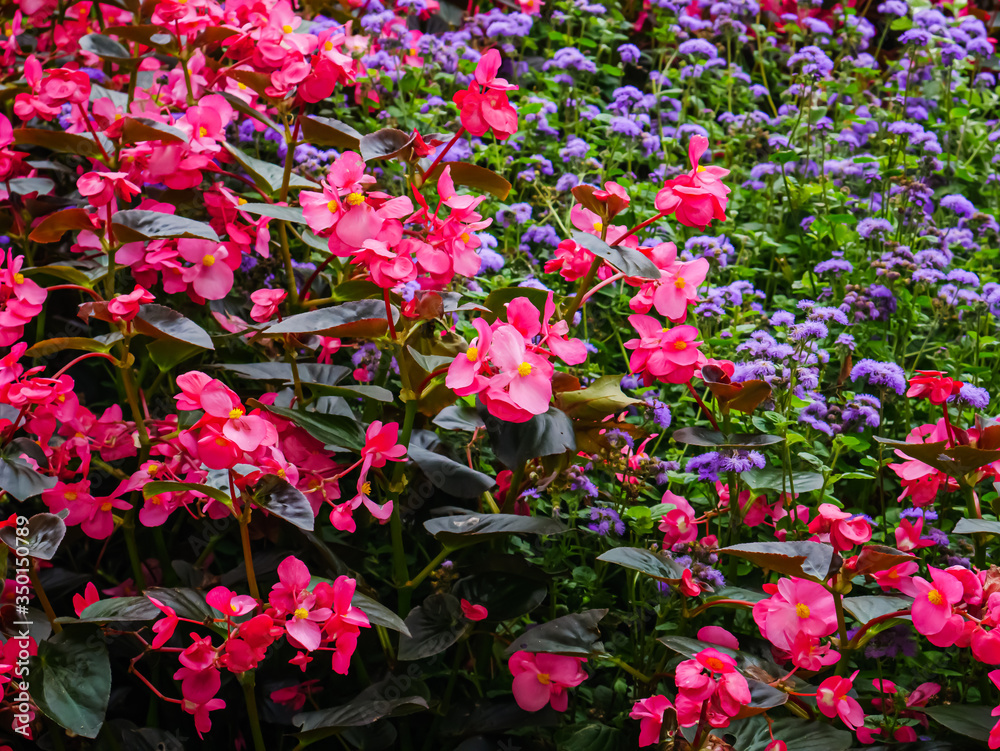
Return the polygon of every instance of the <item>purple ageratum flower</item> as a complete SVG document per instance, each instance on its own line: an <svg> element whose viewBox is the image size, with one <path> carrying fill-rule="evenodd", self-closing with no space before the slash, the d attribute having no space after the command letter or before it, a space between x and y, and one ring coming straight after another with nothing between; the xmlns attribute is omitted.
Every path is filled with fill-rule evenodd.
<svg viewBox="0 0 1000 751"><path fill-rule="evenodd" d="M881 402L877 397L865 394L859 394L846 405L842 411L843 431L848 432L852 431L862 432L866 426L874 429L879 427Z"/></svg>
<svg viewBox="0 0 1000 751"><path fill-rule="evenodd" d="M803 48L788 59L787 66L791 68L801 65L801 72L817 79L826 77L833 71L834 63L820 48L814 45L810 45Z"/></svg>
<svg viewBox="0 0 1000 751"><path fill-rule="evenodd" d="M978 410L986 410L990 402L990 398L989 393L986 389L966 383L961 388L958 394L948 398L948 403L954 403L963 404Z"/></svg>
<svg viewBox="0 0 1000 751"><path fill-rule="evenodd" d="M939 204L941 208L948 209L965 219L971 218L976 211L975 206L967 199L963 196L958 194L943 196Z"/></svg>
<svg viewBox="0 0 1000 751"><path fill-rule="evenodd" d="M823 306L817 306L809 310L808 317L810 320L829 321L833 321L842 325L848 325L849 321L845 313L838 308Z"/></svg>
<svg viewBox="0 0 1000 751"><path fill-rule="evenodd" d="M719 474L722 469L722 455L718 452L709 452L692 458L685 464L685 472L697 475L698 480L711 482L715 482L719 480Z"/></svg>
<svg viewBox="0 0 1000 751"><path fill-rule="evenodd" d="M559 150L560 157L565 160L572 158L582 159L586 157L590 147L582 138L572 137L567 142L565 146Z"/></svg>
<svg viewBox="0 0 1000 751"><path fill-rule="evenodd" d="M710 42L704 39L697 38L686 41L679 45L677 49L677 53L683 55L700 55L710 59L715 59L718 55L717 48Z"/></svg>
<svg viewBox="0 0 1000 751"><path fill-rule="evenodd" d="M853 271L853 265L848 261L842 258L834 258L821 262L815 266L814 270L816 274L832 273L835 276L839 276L844 273L849 273Z"/></svg>
<svg viewBox="0 0 1000 751"><path fill-rule="evenodd" d="M605 432L605 437L608 443L612 448L617 449L625 447L634 448L634 439L628 433L618 429L613 429Z"/></svg>
<svg viewBox="0 0 1000 751"><path fill-rule="evenodd" d="M897 364L890 362L881 362L866 358L854 364L850 376L852 381L865 380L870 384L893 390L899 395L903 395L907 388L907 381L903 369Z"/></svg>
<svg viewBox="0 0 1000 751"><path fill-rule="evenodd" d="M623 62L627 64L632 64L637 63L641 55L639 48L632 44L623 44L618 47L618 52Z"/></svg>
<svg viewBox="0 0 1000 751"><path fill-rule="evenodd" d="M805 341L825 339L829 335L829 331L826 325L820 321L816 320L810 320L792 327L789 333L789 339L792 341Z"/></svg>
<svg viewBox="0 0 1000 751"><path fill-rule="evenodd" d="M979 277L973 272L962 269L954 269L948 273L946 280L969 286L978 287L980 283Z"/></svg>
<svg viewBox="0 0 1000 751"><path fill-rule="evenodd" d="M795 315L788 311L780 311L771 316L769 323L773 327L780 327L793 325L795 321Z"/></svg>
<svg viewBox="0 0 1000 751"><path fill-rule="evenodd" d="M860 221L858 225L858 232L863 239L869 239L873 233L881 236L890 234L893 230L892 224L885 219L877 218L865 218Z"/></svg>
<svg viewBox="0 0 1000 751"><path fill-rule="evenodd" d="M802 230L808 232L815 220L815 216L810 215L806 217L800 222L800 226Z"/></svg>
<svg viewBox="0 0 1000 751"><path fill-rule="evenodd" d="M900 512L901 517L911 519L921 518L928 522L936 521L939 517L937 512L929 508L918 508L914 507L905 509Z"/></svg>
<svg viewBox="0 0 1000 751"><path fill-rule="evenodd" d="M845 333L839 335L836 341L836 345L845 347L850 352L854 352L856 344L855 339L852 335Z"/></svg>
<svg viewBox="0 0 1000 751"><path fill-rule="evenodd" d="M503 269L505 262L504 257L495 251L484 246L478 248L478 254L482 262L481 264L480 273L487 272L496 273Z"/></svg>
<svg viewBox="0 0 1000 751"><path fill-rule="evenodd" d="M591 522L587 527L592 531L603 537L608 535L612 530L619 536L625 535L625 525L621 520L619 515L614 509L607 507L593 506L590 510L590 518Z"/></svg>
<svg viewBox="0 0 1000 751"><path fill-rule="evenodd" d="M568 192L573 188L580 184L580 179L574 174L568 173L560 177L555 186L556 190L560 192Z"/></svg>
<svg viewBox="0 0 1000 751"><path fill-rule="evenodd" d="M665 429L671 425L672 419L671 411L668 405L664 402L657 399L652 393L644 395L644 400L648 406L652 409L653 417L653 421L660 427Z"/></svg>
<svg viewBox="0 0 1000 751"><path fill-rule="evenodd" d="M877 7L878 12L885 15L891 15L899 17L907 16L909 10L908 5L904 0L886 0Z"/></svg>

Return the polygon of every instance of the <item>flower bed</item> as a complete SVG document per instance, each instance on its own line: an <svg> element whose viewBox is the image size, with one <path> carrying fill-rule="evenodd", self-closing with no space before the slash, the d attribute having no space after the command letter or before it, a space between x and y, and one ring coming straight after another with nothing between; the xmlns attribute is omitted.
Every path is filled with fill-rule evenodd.
<svg viewBox="0 0 1000 751"><path fill-rule="evenodd" d="M989 415L1000 363L995 315L1000 315L996 61L987 12L965 3L628 2L612 7L580 0L456 6L432 0L349 0L323 7L270 0L93 3L21 0L4 28L0 167L4 256L0 265L0 465L6 576L2 608L0 749L200 748L603 749L660 748L833 751L932 740L937 748L999 747L1000 573L991 563L1000 535L1000 423Z"/></svg>

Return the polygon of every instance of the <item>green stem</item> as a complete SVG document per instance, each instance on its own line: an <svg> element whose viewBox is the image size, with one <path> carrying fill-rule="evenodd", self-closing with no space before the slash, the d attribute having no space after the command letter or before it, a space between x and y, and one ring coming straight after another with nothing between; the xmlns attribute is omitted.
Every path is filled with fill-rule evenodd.
<svg viewBox="0 0 1000 751"><path fill-rule="evenodd" d="M248 713L254 745L254 751L265 751L266 747L264 742L255 694L255 675L253 669L239 675L239 679L242 686Z"/></svg>
<svg viewBox="0 0 1000 751"><path fill-rule="evenodd" d="M62 631L62 627L56 620L56 615L47 596L37 572L37 561L32 561L29 570L29 574L34 591L40 602L54 632L58 633Z"/></svg>
<svg viewBox="0 0 1000 751"><path fill-rule="evenodd" d="M241 539L248 584L250 590L251 596L260 601L260 596L257 584L248 530L251 513L251 504L245 503L243 512L240 516L240 525Z"/></svg>
<svg viewBox="0 0 1000 751"><path fill-rule="evenodd" d="M146 583L138 550L135 533L135 518L136 512L134 507L126 512L122 525L122 529L124 534L129 558L135 584L140 592L146 588Z"/></svg>
<svg viewBox="0 0 1000 751"><path fill-rule="evenodd" d="M454 549L445 546L439 554L428 563L426 567L411 580L406 582L405 587L411 589L415 588L435 570L439 567L442 563Z"/></svg>

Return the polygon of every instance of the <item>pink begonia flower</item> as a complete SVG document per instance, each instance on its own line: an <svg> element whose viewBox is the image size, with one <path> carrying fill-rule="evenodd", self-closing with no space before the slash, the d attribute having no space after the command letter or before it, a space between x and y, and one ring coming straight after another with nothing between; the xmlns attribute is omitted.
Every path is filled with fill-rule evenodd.
<svg viewBox="0 0 1000 751"><path fill-rule="evenodd" d="M715 166L701 167L698 163L702 155L708 148L708 138L696 135L691 137L688 150L691 172L666 181L665 187L658 192L654 206L665 215L675 214L677 221L684 225L704 230L712 220L726 221L725 210L730 189L720 181L729 174L729 170Z"/></svg>
<svg viewBox="0 0 1000 751"><path fill-rule="evenodd" d="M588 676L581 666L587 660L583 658L545 653L531 653L517 650L510 658L508 664L513 677L512 691L516 702L521 709L530 712L536 712L550 704L555 711L566 711L568 704L568 694L566 689L580 685Z"/></svg>
<svg viewBox="0 0 1000 751"><path fill-rule="evenodd" d="M246 615L258 607L258 602L252 597L245 595L239 595L223 586L217 586L208 592L206 596L206 602L212 607L222 613L228 618Z"/></svg>
<svg viewBox="0 0 1000 751"><path fill-rule="evenodd" d="M697 539L697 532L696 513L688 501L684 498L674 494L668 490L663 493L661 504L670 504L675 507L662 516L658 528L664 535L663 545L666 549L676 544L690 542Z"/></svg>
<svg viewBox="0 0 1000 751"><path fill-rule="evenodd" d="M109 172L105 173L93 172L88 172L77 179L77 187L81 195L85 196L91 204L96 207L104 206L110 203L116 194L124 201L130 201L132 197L140 192L140 188L127 179L127 173L119 172Z"/></svg>
<svg viewBox="0 0 1000 751"><path fill-rule="evenodd" d="M484 319L478 318L472 322L479 335L471 341L465 353L459 354L449 366L445 381L447 387L451 389L459 396L464 396L477 393L486 387L489 379L480 374L487 367L492 339L492 331Z"/></svg>
<svg viewBox="0 0 1000 751"><path fill-rule="evenodd" d="M408 252L409 244L400 243L391 247L385 242L373 239L366 239L361 242L360 247L354 254L351 263L358 265L369 272L372 281L381 288L390 289L414 280L417 276L417 268Z"/></svg>
<svg viewBox="0 0 1000 751"><path fill-rule="evenodd" d="M183 667L174 673L174 679L182 681L182 709L189 714L193 715L196 729L200 737L211 730L211 720L208 714L212 711L225 708L226 704L223 699L213 698L221 686L221 677L218 670L214 668L207 668L203 670L197 671L187 667Z"/></svg>
<svg viewBox="0 0 1000 751"><path fill-rule="evenodd" d="M460 602L460 606L464 616L469 620L475 622L483 620L488 617L488 610L484 605L474 604L463 598Z"/></svg>
<svg viewBox="0 0 1000 751"><path fill-rule="evenodd" d="M490 378L489 385L482 393L483 400L491 414L500 419L512 422L525 422L535 415L543 414L548 411L552 394L552 377L554 369L550 363L538 354L528 351L522 334L511 324L500 325L493 335L490 353L492 363L496 365L499 372Z"/></svg>
<svg viewBox="0 0 1000 751"><path fill-rule="evenodd" d="M472 135L480 137L492 130L498 140L506 140L518 129L518 114L509 103L506 92L519 88L496 76L501 64L501 56L497 50L491 49L480 58L475 71L474 78L468 89L457 92L452 98L459 109L462 126Z"/></svg>
<svg viewBox="0 0 1000 751"><path fill-rule="evenodd" d="M73 606L77 617L81 617L84 610L92 604L99 601L100 597L97 589L93 582L89 582L86 587L83 595L77 594L73 594Z"/></svg>
<svg viewBox="0 0 1000 751"><path fill-rule="evenodd" d="M166 615L166 618L160 620L155 623L152 628L156 636L151 644L153 650L158 649L164 645L172 637L178 623L178 617L173 608L164 604L155 598L147 594L146 596L154 606Z"/></svg>
<svg viewBox="0 0 1000 751"><path fill-rule="evenodd" d="M803 631L798 633L792 642L790 651L793 664L802 669L812 671L819 671L825 666L835 664L840 658L840 653L834 650L828 645L821 644L818 638L811 636Z"/></svg>
<svg viewBox="0 0 1000 751"><path fill-rule="evenodd" d="M697 348L703 343L697 340L698 331L695 327L687 325L676 326L670 329L661 326L657 319L644 315L631 315L627 319L641 337L626 341L624 346L628 349L633 350L629 364L633 373L642 373L669 383L684 383L691 379L699 363L700 353Z"/></svg>
<svg viewBox="0 0 1000 751"><path fill-rule="evenodd" d="M914 522L906 518L901 518L899 525L894 532L897 549L907 552L921 548L936 545L935 541L931 538L926 538L922 537L922 531L924 523L923 517L919 517Z"/></svg>
<svg viewBox="0 0 1000 751"><path fill-rule="evenodd" d="M895 565L887 570L876 572L873 574L877 582L884 591L899 588L901 582L908 580L908 578L919 570L919 564L915 561L907 561Z"/></svg>
<svg viewBox="0 0 1000 751"><path fill-rule="evenodd" d="M250 294L250 298L254 305L250 314L251 319L260 323L270 320L278 311L279 306L283 302L287 295L286 290L272 289L259 289Z"/></svg>
<svg viewBox="0 0 1000 751"><path fill-rule="evenodd" d="M787 751L787 744L782 740L778 739L774 739L768 743L764 750L765 751Z"/></svg>
<svg viewBox="0 0 1000 751"><path fill-rule="evenodd" d="M824 503L819 506L817 516L809 525L809 531L818 537L818 541L830 543L838 551L845 551L870 540L872 536L872 530L868 521L863 517L845 512L832 504Z"/></svg>
<svg viewBox="0 0 1000 751"><path fill-rule="evenodd" d="M337 673L345 676L348 672L351 658L356 648L361 627L370 627L369 619L363 611L351 604L356 588L356 580L342 574L330 585L322 581L313 591L321 602L331 608L332 614L323 626L324 638L331 641L334 645L332 660L332 669Z"/></svg>
<svg viewBox="0 0 1000 751"><path fill-rule="evenodd" d="M989 749L995 749L1000 748L1000 719L991 729L988 740ZM1000 689L1000 670L993 670L988 675L989 679L997 689ZM991 716L996 717L1000 716L1000 706L996 706L991 712Z"/></svg>
<svg viewBox="0 0 1000 751"><path fill-rule="evenodd" d="M656 695L651 697L636 701L630 713L630 718L640 720L640 727L639 746L643 747L660 743L663 719L665 712L674 706L664 695Z"/></svg>
<svg viewBox="0 0 1000 751"><path fill-rule="evenodd" d="M208 300L222 299L228 294L234 284L234 272L227 260L231 256L225 245L207 240L189 239L181 239L176 243L181 256L193 265L184 270L183 277L185 282L192 285L196 294Z"/></svg>
<svg viewBox="0 0 1000 751"><path fill-rule="evenodd" d="M779 580L772 596L755 604L752 611L754 619L764 637L779 649L790 651L796 635L801 631L812 637L822 637L833 633L838 628L833 596L819 583L801 579L786 577Z"/></svg>
<svg viewBox="0 0 1000 751"><path fill-rule="evenodd" d="M694 659L681 662L675 670L675 679L678 689L678 695L675 704L679 724L683 727L695 725L701 720L703 706L711 726L716 727L725 727L731 718L738 714L742 706L750 702L751 696L747 679L737 671L735 660L730 656L712 647L699 652Z"/></svg>
<svg viewBox="0 0 1000 751"><path fill-rule="evenodd" d="M155 298L148 290L137 284L132 292L124 295L118 295L108 303L107 309L113 321L131 321L138 315L141 305L153 302Z"/></svg>
<svg viewBox="0 0 1000 751"><path fill-rule="evenodd" d="M902 582L899 587L904 593L914 598L911 613L914 626L918 632L926 636L937 634L944 629L952 614L952 606L961 602L963 598L964 588L961 582L951 574L930 565L931 582L916 576Z"/></svg>
<svg viewBox="0 0 1000 751"><path fill-rule="evenodd" d="M361 451L362 460L357 485L357 495L350 500L334 506L330 516L331 523L339 530L353 532L357 528L351 513L363 504L374 517L385 523L391 515L394 503L390 500L381 506L370 498L370 484L367 480L367 475L370 468L383 468L388 461L403 461L406 453L406 447L398 444L399 423L388 423L384 425L381 421L375 421L367 428L365 444Z"/></svg>
<svg viewBox="0 0 1000 751"><path fill-rule="evenodd" d="M549 292L545 304L541 328L542 340L542 345L547 346L552 353L568 365L576 365L582 363L586 360L588 352L585 344L581 339L569 337L569 322L559 319L554 323L550 323L555 313L554 293Z"/></svg>
<svg viewBox="0 0 1000 751"><path fill-rule="evenodd" d="M305 651L310 652L318 648L322 640L322 631L321 626L334 612L328 607L317 607L317 599L315 594L308 590L311 578L308 570L304 563L293 556L288 556L278 567L279 583L275 585L269 595L269 602L277 611L279 616L292 616L283 623L289 637L296 643L292 646L301 646Z"/></svg>
<svg viewBox="0 0 1000 751"><path fill-rule="evenodd" d="M718 645L735 651L739 649L739 643L736 637L725 628L718 626L704 626L696 633L696 638L700 641Z"/></svg>
<svg viewBox="0 0 1000 751"><path fill-rule="evenodd" d="M853 681L858 674L856 670L849 678L838 676L832 676L826 679L819 685L817 693L817 705L821 712L828 718L838 717L853 731L863 726L865 721L864 711L856 699L852 698L848 694L853 688Z"/></svg>

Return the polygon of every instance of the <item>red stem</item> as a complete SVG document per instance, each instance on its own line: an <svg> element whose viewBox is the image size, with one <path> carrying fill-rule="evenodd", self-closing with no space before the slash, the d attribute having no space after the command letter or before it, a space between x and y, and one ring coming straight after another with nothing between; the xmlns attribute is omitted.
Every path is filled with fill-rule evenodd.
<svg viewBox="0 0 1000 751"><path fill-rule="evenodd" d="M948 436L952 447L956 446L956 441L954 435L953 428L951 424L948 408L946 403L942 402L941 406Z"/></svg>
<svg viewBox="0 0 1000 751"><path fill-rule="evenodd" d="M864 635L870 628L886 620L899 617L910 614L910 609L893 612L874 618L860 627L860 628L848 644L851 649L856 648L854 645L858 642L860 637Z"/></svg>
<svg viewBox="0 0 1000 751"><path fill-rule="evenodd" d="M660 213L629 229L626 233L610 244L611 247L617 246L630 236L636 233L655 222L666 214Z"/></svg>
<svg viewBox="0 0 1000 751"><path fill-rule="evenodd" d="M331 253L314 271L306 280L299 295L302 302L305 302L308 293L312 284L321 272L326 269L336 256Z"/></svg>
<svg viewBox="0 0 1000 751"><path fill-rule="evenodd" d="M111 159L105 149L95 129L93 124L90 120L86 110L82 103L78 103L78 108L82 117L96 144L100 150L106 162L106 167L111 167Z"/></svg>
<svg viewBox="0 0 1000 751"><path fill-rule="evenodd" d="M390 292L388 288L384 288L384 298L386 310L389 332L391 337L395 342L397 336L393 319L390 298Z"/></svg>
<svg viewBox="0 0 1000 751"><path fill-rule="evenodd" d="M74 290L86 293L92 296L96 301L103 301L103 297L95 290L80 285L68 284L58 285L45 288L47 291L66 290Z"/></svg>
<svg viewBox="0 0 1000 751"><path fill-rule="evenodd" d="M53 379L57 379L71 367L82 360L94 357L98 357L106 359L118 365L118 360L110 354L97 352L88 352L78 357L71 361L52 376Z"/></svg>
<svg viewBox="0 0 1000 751"><path fill-rule="evenodd" d="M425 178L430 175L439 164L443 158L457 141L465 132L465 128L463 125L432 163L428 169L423 171L423 175Z"/></svg>
<svg viewBox="0 0 1000 751"><path fill-rule="evenodd" d="M686 385L689 391L696 401L716 431L720 430L719 426L711 412L697 393L691 383L687 381Z"/></svg>

